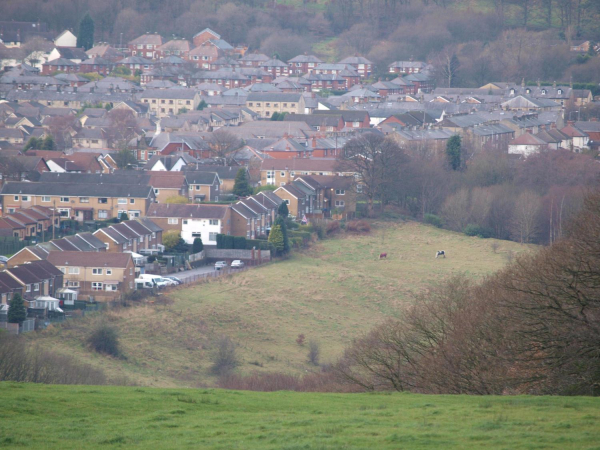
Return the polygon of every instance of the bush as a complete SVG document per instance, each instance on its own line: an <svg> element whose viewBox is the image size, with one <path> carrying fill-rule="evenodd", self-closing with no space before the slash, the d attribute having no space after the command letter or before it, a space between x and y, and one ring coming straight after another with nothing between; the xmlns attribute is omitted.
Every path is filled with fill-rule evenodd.
<svg viewBox="0 0 600 450"><path fill-rule="evenodd" d="M234 247L234 236L228 235L223 235L222 240L222 249L233 249Z"/></svg>
<svg viewBox="0 0 600 450"><path fill-rule="evenodd" d="M320 352L320 347L318 342L313 340L312 339L309 343L308 361L312 364L314 365L318 365L319 364Z"/></svg>
<svg viewBox="0 0 600 450"><path fill-rule="evenodd" d="M346 231L356 233L369 233L371 230L370 226L368 222L364 220L352 220L354 221L349 221L346 225Z"/></svg>
<svg viewBox="0 0 600 450"><path fill-rule="evenodd" d="M223 336L217 340L212 356L211 354L212 365L210 369L212 374L222 376L229 374L237 367L241 364L237 356L236 349L236 345L228 336Z"/></svg>
<svg viewBox="0 0 600 450"><path fill-rule="evenodd" d="M323 221L319 221L312 224L314 231L315 232L316 232L319 239L324 239L326 234L326 223Z"/></svg>
<svg viewBox="0 0 600 450"><path fill-rule="evenodd" d="M102 353L116 357L120 356L119 339L117 330L105 323L101 323L92 333L88 338L88 343L93 350L99 353Z"/></svg>
<svg viewBox="0 0 600 450"><path fill-rule="evenodd" d="M269 246L267 241L265 240L258 240L246 239L245 243L246 247L244 248L247 250L251 250L254 246L256 249L265 250L269 250Z"/></svg>
<svg viewBox="0 0 600 450"><path fill-rule="evenodd" d="M332 221L327 223L326 228L326 234L331 235L333 235L339 233L341 228L340 226L340 222L338 221Z"/></svg>
<svg viewBox="0 0 600 450"><path fill-rule="evenodd" d="M477 236L481 238L489 238L493 235L493 231L487 228L474 224L469 224L464 228L463 232L468 236Z"/></svg>
<svg viewBox="0 0 600 450"><path fill-rule="evenodd" d="M300 224L298 227L298 229L299 231L314 232L314 228L313 225L307 224L309 225L304 225Z"/></svg>
<svg viewBox="0 0 600 450"><path fill-rule="evenodd" d="M234 249L246 249L246 238L244 237L234 236L233 239Z"/></svg>
<svg viewBox="0 0 600 450"><path fill-rule="evenodd" d="M224 235L219 233L216 237L216 241L217 249L222 249L223 247L223 237Z"/></svg>
<svg viewBox="0 0 600 450"><path fill-rule="evenodd" d="M196 254L197 253L198 253L204 250L202 239L199 237L198 237L194 239L192 247L192 253Z"/></svg>
<svg viewBox="0 0 600 450"><path fill-rule="evenodd" d="M298 231L289 231L288 234L289 238L301 238L305 241L310 241L311 237L312 237L312 233L308 232Z"/></svg>
<svg viewBox="0 0 600 450"><path fill-rule="evenodd" d="M440 228L443 226L443 219L440 217L436 215L432 214L425 214L423 218L423 222L434 226Z"/></svg>

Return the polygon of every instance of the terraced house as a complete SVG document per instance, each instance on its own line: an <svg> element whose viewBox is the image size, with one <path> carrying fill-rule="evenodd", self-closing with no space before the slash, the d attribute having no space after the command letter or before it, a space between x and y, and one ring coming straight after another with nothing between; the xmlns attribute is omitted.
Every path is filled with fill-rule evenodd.
<svg viewBox="0 0 600 450"><path fill-rule="evenodd" d="M303 96L299 93L260 92L251 92L246 99L246 107L257 113L262 117L266 118L270 118L275 112L279 113L300 114L305 112L305 101Z"/></svg>
<svg viewBox="0 0 600 450"><path fill-rule="evenodd" d="M122 294L134 290L135 270L134 263L131 253L91 252L50 252L47 261L57 267L64 275L65 286L78 292L78 298L99 301L109 301L119 298Z"/></svg>
<svg viewBox="0 0 600 450"><path fill-rule="evenodd" d="M154 89L145 91L140 95L140 100L148 106L150 114L160 118L183 113L192 110L196 110L200 102L200 96L198 92L190 89Z"/></svg>
<svg viewBox="0 0 600 450"><path fill-rule="evenodd" d="M129 217L138 217L145 216L150 204L155 200L154 190L149 185L98 184L78 183L10 182L5 184L0 192L2 207L4 211L41 206L56 208L57 214L63 217L81 221L92 220L101 220L117 218L123 213L127 213Z"/></svg>

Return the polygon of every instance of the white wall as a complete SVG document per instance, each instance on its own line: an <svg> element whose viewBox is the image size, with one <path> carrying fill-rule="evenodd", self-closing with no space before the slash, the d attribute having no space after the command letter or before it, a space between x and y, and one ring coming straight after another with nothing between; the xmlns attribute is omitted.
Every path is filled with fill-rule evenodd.
<svg viewBox="0 0 600 450"><path fill-rule="evenodd" d="M181 236L187 244L192 244L196 236L193 236L192 233L201 233L201 238L204 245L216 245L216 240L212 241L209 240L209 233L221 233L221 220L217 221L218 225L209 225L209 219L191 219L182 218L182 227Z"/></svg>
<svg viewBox="0 0 600 450"><path fill-rule="evenodd" d="M508 145L508 154L520 154L526 156L528 156L534 153L539 153L541 149L541 146L535 145Z"/></svg>

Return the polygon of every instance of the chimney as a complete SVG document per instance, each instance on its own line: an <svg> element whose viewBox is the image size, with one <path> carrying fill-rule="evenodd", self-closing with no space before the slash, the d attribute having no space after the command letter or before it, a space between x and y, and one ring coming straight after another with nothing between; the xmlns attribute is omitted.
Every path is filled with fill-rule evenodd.
<svg viewBox="0 0 600 450"><path fill-rule="evenodd" d="M567 120L567 124L570 126L573 126L575 122L571 120L570 120L568 122Z"/></svg>
<svg viewBox="0 0 600 450"><path fill-rule="evenodd" d="M526 133L532 134L532 130L530 129L526 129Z"/></svg>
<svg viewBox="0 0 600 450"><path fill-rule="evenodd" d="M550 125L551 129L556 129L557 127L556 123L553 123Z"/></svg>

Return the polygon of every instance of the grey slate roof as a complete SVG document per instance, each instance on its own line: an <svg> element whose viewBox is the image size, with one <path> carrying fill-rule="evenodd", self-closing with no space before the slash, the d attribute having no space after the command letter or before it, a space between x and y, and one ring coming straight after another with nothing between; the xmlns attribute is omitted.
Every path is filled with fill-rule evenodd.
<svg viewBox="0 0 600 450"><path fill-rule="evenodd" d="M151 187L146 185L104 184L70 183L11 182L7 182L2 188L1 195L33 195L40 196L44 195L53 196L80 197L122 197L147 198L151 197L153 192Z"/></svg>
<svg viewBox="0 0 600 450"><path fill-rule="evenodd" d="M251 92L248 96L246 100L249 101L256 101L289 102L299 102L302 97L301 93L292 93L270 92Z"/></svg>

